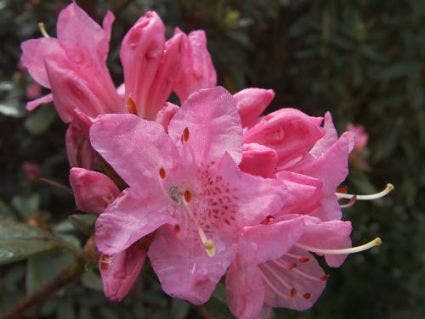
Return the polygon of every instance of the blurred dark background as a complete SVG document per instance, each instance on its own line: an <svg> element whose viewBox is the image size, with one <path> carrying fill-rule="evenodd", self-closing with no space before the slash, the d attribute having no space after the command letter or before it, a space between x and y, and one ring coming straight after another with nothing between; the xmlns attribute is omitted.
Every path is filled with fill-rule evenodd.
<svg viewBox="0 0 425 319"><path fill-rule="evenodd" d="M149 8L157 10L171 33L175 25L187 32L196 29L206 29L211 54L217 70L220 83L233 92L249 86L272 88L277 94L268 112L282 106L295 106L312 115L320 115L330 110L341 133L349 122L363 125L369 134L368 148L352 159L352 172L346 184L352 192L368 193L384 187L386 182L392 182L396 188L386 199L374 202L360 203L344 211L344 218L352 221L354 226L353 241L360 244L380 235L384 243L380 248L349 257L341 269L331 270L327 289L312 310L302 313L285 310L275 311L275 318L390 318L425 318L425 223L423 198L425 182L425 1L385 1L377 0L305 1L301 0L223 1L155 0L91 1L77 1L99 22L108 8L116 14L109 64L117 85L123 81L118 57L120 41L127 30ZM52 106L47 105L30 114L23 109L27 98L39 94L38 89L18 66L20 41L40 36L36 23L43 20L49 33L54 36L57 14L68 1L56 0L0 0L0 223L7 218L53 231L78 248L87 237L68 217L74 210L73 198L65 191L32 180L31 172L37 174L35 167L23 163L29 161L39 165L43 177L67 184L68 165L64 148L65 125L59 120ZM146 266L140 281L130 297L120 304L109 303L103 296L99 279L95 269L89 269L80 282L71 286L44 305L33 309L26 316L30 318L86 319L97 318L227 318L221 289L204 308L192 307L183 302L172 300L162 293L152 272ZM53 276L71 257L57 249L0 267L0 312Z"/></svg>

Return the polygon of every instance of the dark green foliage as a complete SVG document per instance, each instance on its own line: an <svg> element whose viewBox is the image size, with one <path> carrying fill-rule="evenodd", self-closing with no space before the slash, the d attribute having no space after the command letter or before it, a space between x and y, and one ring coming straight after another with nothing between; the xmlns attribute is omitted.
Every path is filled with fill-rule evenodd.
<svg viewBox="0 0 425 319"><path fill-rule="evenodd" d="M353 242L362 243L378 235L385 241L381 248L350 257L341 269L331 271L327 289L313 309L304 313L281 310L275 312L275 318L391 318L423 318L425 313L425 205L421 200L425 192L425 1L410 1L319 1L290 0L236 1L153 0L93 1L79 1L93 17L99 19L108 8L116 13L109 63L116 83L121 83L122 77L118 56L120 40L131 25L149 8L157 10L169 28L170 34L176 25L184 30L205 29L220 83L233 92L248 86L273 88L277 96L268 112L282 106L296 106L308 113L319 115L330 110L341 132L349 121L366 126L370 138L366 158L369 170L354 164L351 176L346 183L353 192L369 193L391 181L397 188L387 199L372 203L358 203L355 207L345 210L345 219L352 220L354 225ZM0 268L0 312L70 262L72 249L78 250L87 238L91 223L74 214L69 222L67 216L74 211L73 198L64 191L26 180L20 166L25 161L34 161L40 165L43 176L67 185L67 163L64 147L64 126L48 105L31 115L23 109L25 88L31 80L18 70L19 42L38 35L37 22L44 21L48 32L54 36L57 12L68 1L0 0L0 40L2 44L0 60L0 230L13 224L26 229L26 224L36 225L60 238L69 251L63 255L50 247L29 244L23 254L34 254L48 248L48 253L34 256L25 262L17 262ZM185 303L169 299L161 291L152 271L147 267L132 295L119 305L108 302L99 290L99 278L95 268L89 270L79 283L74 284L44 305L28 313L29 318L200 318L207 311L217 318L228 317L220 292L203 308L190 307ZM35 240L29 231L24 240ZM0 231L0 250L5 238ZM46 267L52 267L52 273L44 271Z"/></svg>

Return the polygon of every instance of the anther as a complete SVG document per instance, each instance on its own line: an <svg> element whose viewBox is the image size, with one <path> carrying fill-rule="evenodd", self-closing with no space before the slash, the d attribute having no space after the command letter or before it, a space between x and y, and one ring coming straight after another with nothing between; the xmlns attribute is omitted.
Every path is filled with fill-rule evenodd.
<svg viewBox="0 0 425 319"><path fill-rule="evenodd" d="M320 279L320 280L325 281L327 281L329 278L329 274L325 274L321 276Z"/></svg>
<svg viewBox="0 0 425 319"><path fill-rule="evenodd" d="M186 202L190 202L192 198L192 195L190 191L186 190L184 193L184 199Z"/></svg>
<svg viewBox="0 0 425 319"><path fill-rule="evenodd" d="M207 241L203 242L203 245L209 257L214 257L216 253L215 246L214 242L211 240L205 240Z"/></svg>
<svg viewBox="0 0 425 319"><path fill-rule="evenodd" d="M166 173L165 169L161 167L159 170L159 175L161 179L165 179L166 175Z"/></svg>
<svg viewBox="0 0 425 319"><path fill-rule="evenodd" d="M362 245L349 248L337 249L323 249L309 246L301 244L296 244L297 247L308 251L320 254L327 255L341 255L354 253L364 251L376 246L380 246L382 244L382 240L378 237L373 240L367 243Z"/></svg>
<svg viewBox="0 0 425 319"><path fill-rule="evenodd" d="M100 259L100 266L101 270L105 271L109 270L112 259L112 257L108 255L102 255Z"/></svg>
<svg viewBox="0 0 425 319"><path fill-rule="evenodd" d="M183 130L183 132L181 136L181 141L183 142L187 142L189 138L190 135L189 130L187 127Z"/></svg>
<svg viewBox="0 0 425 319"><path fill-rule="evenodd" d="M127 100L126 105L128 112L135 115L138 115L137 108L135 101L130 97Z"/></svg>
<svg viewBox="0 0 425 319"><path fill-rule="evenodd" d="M311 294L309 293L304 293L303 296L303 298L307 300L311 298Z"/></svg>
<svg viewBox="0 0 425 319"><path fill-rule="evenodd" d="M301 263L306 263L310 260L309 257L305 256L302 256L297 260Z"/></svg>
<svg viewBox="0 0 425 319"><path fill-rule="evenodd" d="M295 297L297 292L295 288L292 288L290 291L290 295L291 297Z"/></svg>
<svg viewBox="0 0 425 319"><path fill-rule="evenodd" d="M47 38L51 38L50 37L45 28L45 24L43 22L39 22L38 25L38 29L39 27L40 32L43 36L43 37Z"/></svg>
<svg viewBox="0 0 425 319"><path fill-rule="evenodd" d="M388 183L385 188L384 190L375 194L365 195L360 195L341 193L337 192L336 195L340 200L342 198L347 199L351 199L355 196L356 196L356 200L372 200L379 199L385 196L389 193L395 188L392 184Z"/></svg>
<svg viewBox="0 0 425 319"><path fill-rule="evenodd" d="M274 216L269 215L261 222L261 224L266 225L267 225L273 222L275 218Z"/></svg>

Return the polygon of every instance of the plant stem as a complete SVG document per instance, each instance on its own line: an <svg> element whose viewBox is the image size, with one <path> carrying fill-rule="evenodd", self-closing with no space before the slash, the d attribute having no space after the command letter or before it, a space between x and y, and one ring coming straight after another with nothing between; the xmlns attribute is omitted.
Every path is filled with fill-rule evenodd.
<svg viewBox="0 0 425 319"><path fill-rule="evenodd" d="M67 285L77 280L81 276L85 269L85 259L81 257L78 257L73 264L68 267L63 269L54 279L45 283L32 293L26 296L0 316L0 319L9 319L22 318L22 315L28 310L35 305L43 302Z"/></svg>

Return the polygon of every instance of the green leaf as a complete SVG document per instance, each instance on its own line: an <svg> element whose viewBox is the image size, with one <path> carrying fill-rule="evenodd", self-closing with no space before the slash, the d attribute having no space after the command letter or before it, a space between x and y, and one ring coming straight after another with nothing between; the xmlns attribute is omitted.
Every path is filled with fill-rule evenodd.
<svg viewBox="0 0 425 319"><path fill-rule="evenodd" d="M12 202L13 207L20 213L22 217L27 218L34 214L39 208L40 202L40 195L36 193L28 197L18 196L13 197Z"/></svg>
<svg viewBox="0 0 425 319"><path fill-rule="evenodd" d="M190 304L187 303L183 301L177 299L173 299L170 312L170 317L177 319L185 319L187 316L190 310Z"/></svg>
<svg viewBox="0 0 425 319"><path fill-rule="evenodd" d="M87 235L91 234L92 231L96 220L97 216L92 214L74 214L69 216L69 220L74 226L74 227L82 232Z"/></svg>
<svg viewBox="0 0 425 319"><path fill-rule="evenodd" d="M50 250L58 246L58 243L47 233L39 229L9 219L0 220L0 265L22 260L34 255Z"/></svg>
<svg viewBox="0 0 425 319"><path fill-rule="evenodd" d="M35 135L39 135L45 132L53 122L56 117L54 109L51 107L43 107L38 109L34 112L26 119L24 124L26 129L31 133Z"/></svg>

